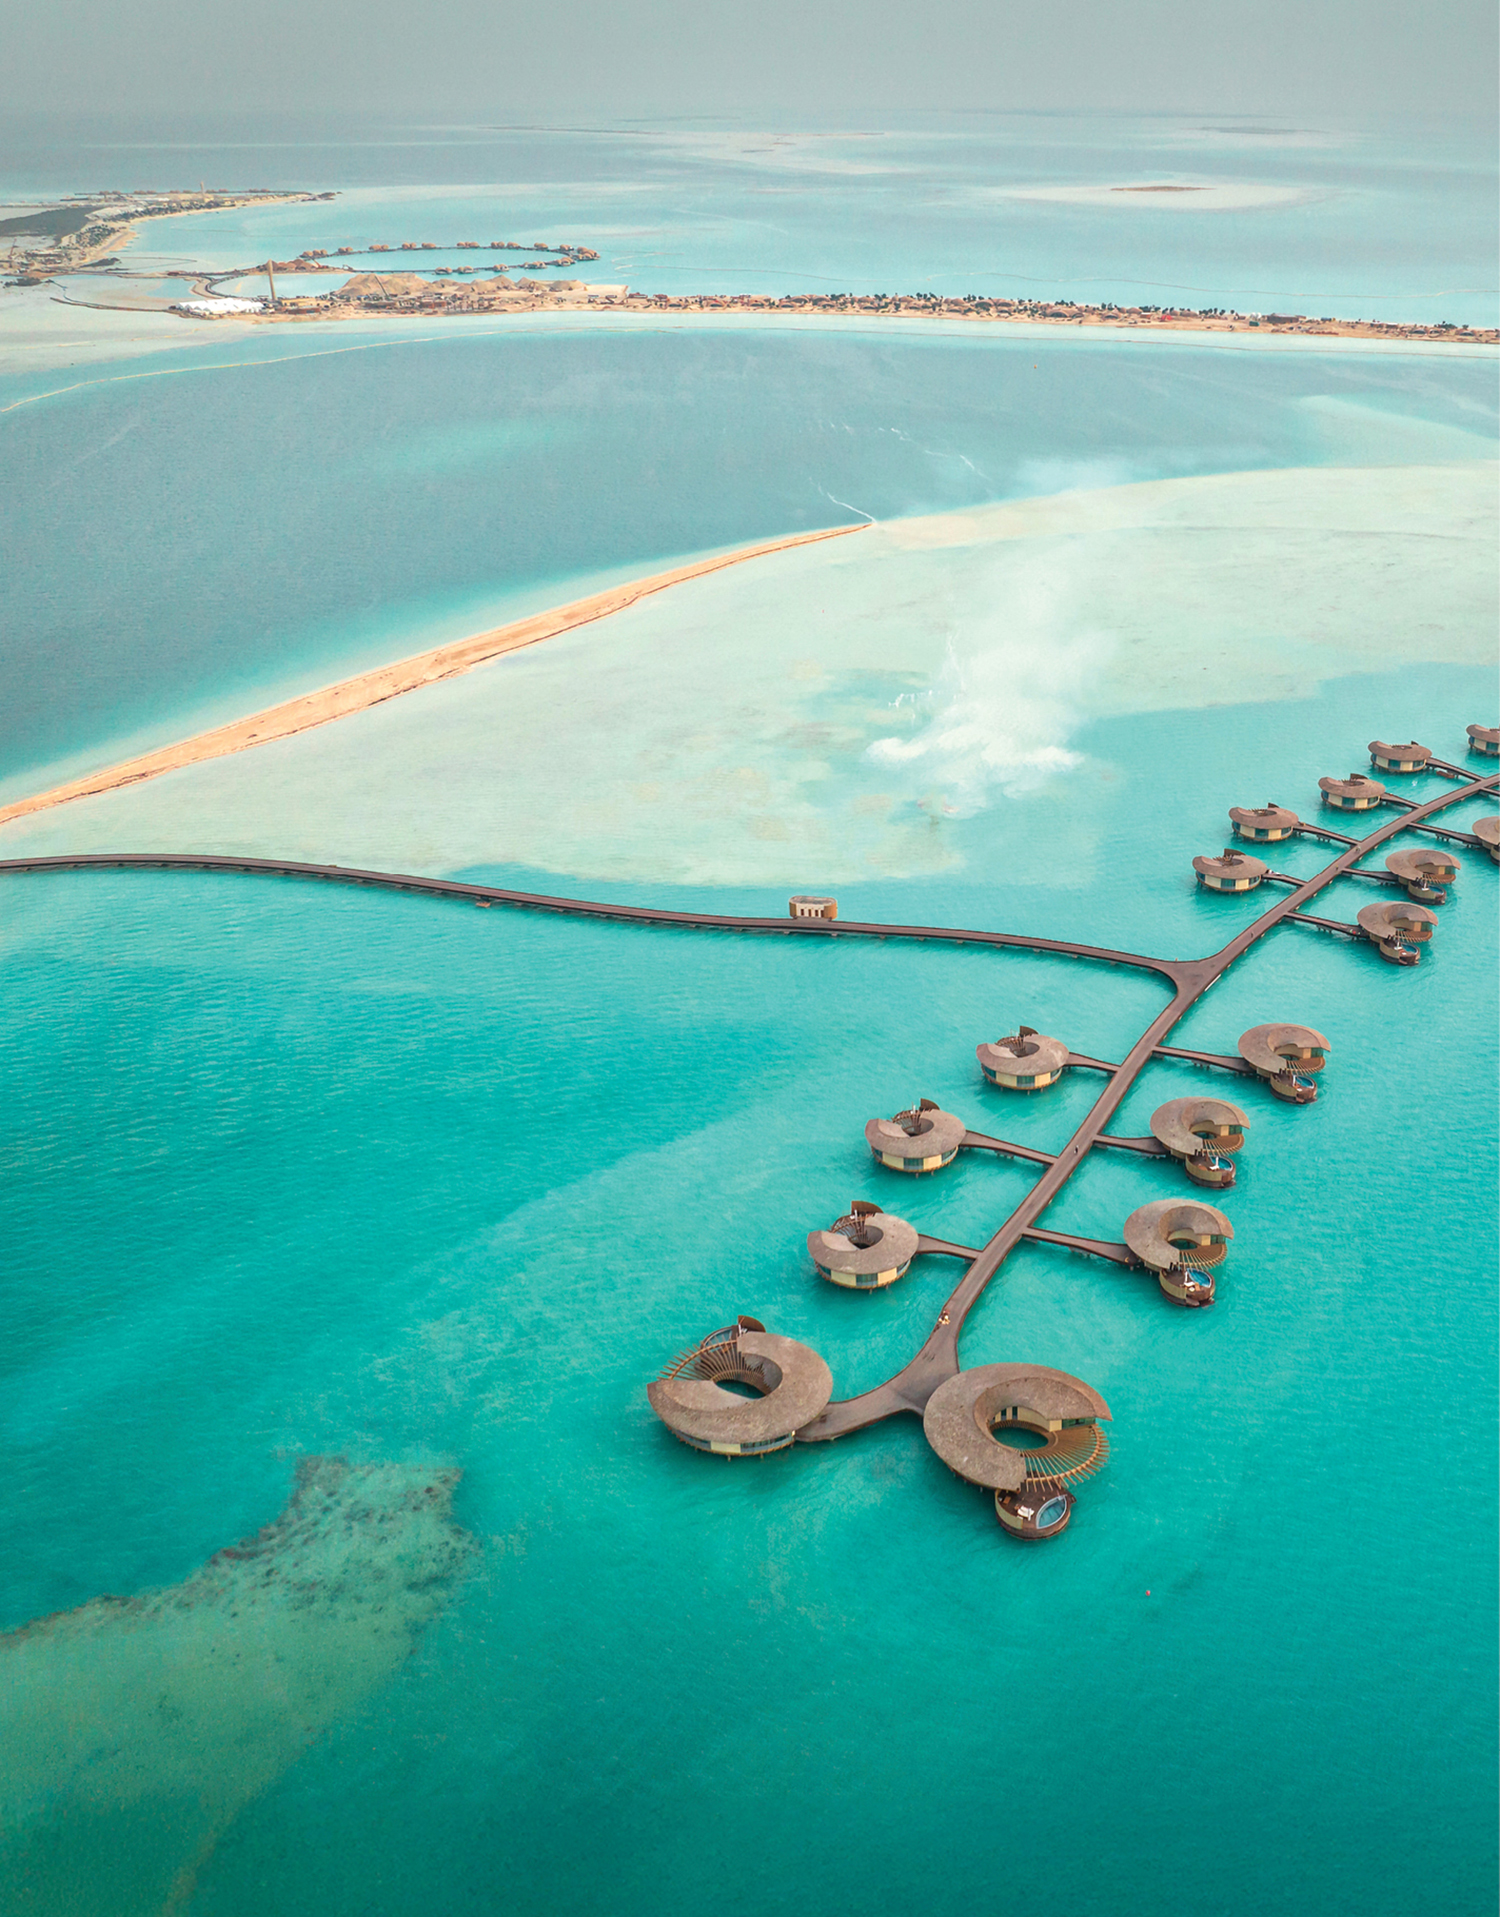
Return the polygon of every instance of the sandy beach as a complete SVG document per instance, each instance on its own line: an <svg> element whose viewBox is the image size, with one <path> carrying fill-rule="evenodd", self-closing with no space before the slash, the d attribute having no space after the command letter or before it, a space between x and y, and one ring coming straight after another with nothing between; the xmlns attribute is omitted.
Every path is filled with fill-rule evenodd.
<svg viewBox="0 0 1500 1917"><path fill-rule="evenodd" d="M0 808L0 824L78 799L142 782L175 769L239 752L318 727L430 684L459 675L500 656L607 617L671 587L773 553L866 530L864 523L825 529L764 542L645 577L525 619L391 663Z"/></svg>

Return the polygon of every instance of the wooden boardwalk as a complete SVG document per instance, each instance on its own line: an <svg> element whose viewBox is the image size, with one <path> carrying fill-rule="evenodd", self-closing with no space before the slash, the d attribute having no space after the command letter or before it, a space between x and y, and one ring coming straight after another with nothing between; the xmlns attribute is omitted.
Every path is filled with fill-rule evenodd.
<svg viewBox="0 0 1500 1917"><path fill-rule="evenodd" d="M1074 1055L1069 1063L1101 1071L1108 1082L1063 1150L1052 1156L969 1133L966 1143L1038 1160L1042 1175L978 1253L932 1238L918 1248L966 1259L968 1265L919 1351L891 1379L854 1399L833 1402L823 1415L797 1434L799 1442L827 1441L903 1411L920 1416L933 1390L958 1371L958 1339L965 1319L1011 1250L1025 1239L1058 1244L1116 1259L1123 1248L1041 1230L1036 1222L1091 1149L1104 1142L1139 1149L1144 1142L1111 1139L1105 1128L1137 1078L1154 1057L1179 1058L1236 1071L1249 1070L1240 1059L1168 1047L1162 1042L1203 994L1244 954L1284 920L1310 922L1300 909L1370 852L1403 831L1421 829L1430 815L1497 790L1500 772L1473 779L1419 805L1402 801L1385 823L1346 848L1313 878L1296 885L1217 952L1201 959L1166 959L1073 942L970 929L814 919L766 918L683 912L541 895L440 879L331 865L208 854L68 854L0 861L0 875L114 868L225 872L371 886L485 906L559 913L573 918L696 930L802 937L906 939L1029 951L1124 966L1155 973L1171 983L1173 995L1118 1065Z"/></svg>

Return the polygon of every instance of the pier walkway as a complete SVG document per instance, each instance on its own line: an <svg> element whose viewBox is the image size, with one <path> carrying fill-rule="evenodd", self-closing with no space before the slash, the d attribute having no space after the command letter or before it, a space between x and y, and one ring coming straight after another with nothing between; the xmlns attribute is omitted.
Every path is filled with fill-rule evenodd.
<svg viewBox="0 0 1500 1917"><path fill-rule="evenodd" d="M1126 1248L1044 1231L1035 1223L1091 1149L1107 1139L1106 1127L1140 1073L1156 1057L1181 1058L1243 1073L1251 1069L1240 1059L1170 1047L1162 1042L1188 1011L1240 957L1368 854L1401 832L1421 828L1432 815L1498 789L1500 773L1452 787L1435 799L1404 808L1363 838L1349 843L1327 867L1280 898L1213 955L1193 960L1164 959L1073 942L978 930L810 919L765 918L682 912L539 895L446 880L338 866L207 854L79 854L0 860L0 875L114 868L227 872L373 886L486 906L554 912L575 918L703 930L808 937L898 938L1040 952L1152 971L1171 982L1174 993L1118 1066L1072 1054L1068 1062L1107 1074L1104 1090L1067 1143L1055 1156L1010 1147L979 1134L967 1134L965 1142L1043 1161L1042 1175L978 1254L933 1238L918 1247L967 1259L967 1267L920 1350L888 1381L852 1399L835 1402L797 1434L798 1442L826 1442L902 1411L920 1416L933 1392L958 1370L958 1339L965 1319L1011 1250L1023 1240L1052 1243L1128 1263Z"/></svg>

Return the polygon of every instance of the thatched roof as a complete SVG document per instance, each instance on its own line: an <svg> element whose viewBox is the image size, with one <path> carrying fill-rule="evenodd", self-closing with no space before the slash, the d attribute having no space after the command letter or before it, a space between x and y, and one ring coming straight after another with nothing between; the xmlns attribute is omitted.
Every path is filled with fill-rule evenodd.
<svg viewBox="0 0 1500 1917"><path fill-rule="evenodd" d="M1024 1453L998 1442L990 1433L991 1422L1014 1406L1044 1425L1066 1419L1111 1419L1110 1409L1100 1394L1074 1376L1045 1367L1014 1363L980 1366L957 1374L940 1385L928 1401L923 1417L924 1431L931 1446L949 1467L972 1484L1001 1491L1019 1490L1028 1480Z"/></svg>
<svg viewBox="0 0 1500 1917"><path fill-rule="evenodd" d="M1357 914L1358 924L1373 938L1382 942L1398 938L1420 942L1430 939L1439 920L1429 908L1416 903L1383 901L1360 908Z"/></svg>
<svg viewBox="0 0 1500 1917"><path fill-rule="evenodd" d="M1387 789L1383 784L1358 772L1352 772L1346 779L1339 779L1331 776L1320 778L1318 782L1321 790L1331 796L1352 797L1357 796L1369 799L1379 799L1386 795Z"/></svg>
<svg viewBox="0 0 1500 1917"><path fill-rule="evenodd" d="M1291 1067L1301 1074L1319 1070L1330 1049L1328 1040L1314 1029L1293 1024L1267 1024L1250 1029L1240 1036L1237 1047L1239 1054L1259 1073L1273 1077Z"/></svg>
<svg viewBox="0 0 1500 1917"><path fill-rule="evenodd" d="M865 1219L865 1229L876 1241L867 1246L860 1246L842 1232L822 1230L809 1233L807 1241L809 1253L817 1265L838 1271L859 1274L870 1274L904 1266L917 1252L918 1231L909 1221L878 1211Z"/></svg>
<svg viewBox="0 0 1500 1917"><path fill-rule="evenodd" d="M1219 1150L1237 1150L1249 1122L1242 1109L1227 1101L1204 1097L1189 1097L1172 1101L1158 1108L1150 1119L1150 1129L1153 1136L1177 1157L1189 1157L1211 1141ZM1193 1129L1194 1124L1228 1129L1228 1138L1216 1135L1210 1141Z"/></svg>
<svg viewBox="0 0 1500 1917"><path fill-rule="evenodd" d="M976 1048L976 1055L983 1066L1009 1076L1049 1076L1061 1071L1066 1064L1070 1049L1066 1043L1055 1038L1035 1033L1026 1033L982 1043Z"/></svg>
<svg viewBox="0 0 1500 1917"><path fill-rule="evenodd" d="M1270 868L1260 859L1227 847L1220 855L1200 855L1191 860L1194 871L1203 877L1220 877L1232 880L1258 880L1264 877Z"/></svg>
<svg viewBox="0 0 1500 1917"><path fill-rule="evenodd" d="M1248 829L1258 827L1264 830L1292 831L1300 824L1299 816L1289 809L1272 804L1257 808L1231 807L1229 813L1231 820L1236 826Z"/></svg>
<svg viewBox="0 0 1500 1917"><path fill-rule="evenodd" d="M959 1146L968 1128L965 1121L953 1114L934 1108L921 1113L922 1130L912 1136L895 1120L873 1119L865 1126L865 1136L873 1152L914 1159L948 1154Z"/></svg>
<svg viewBox="0 0 1500 1917"><path fill-rule="evenodd" d="M1230 1241L1234 1235L1232 1224L1221 1210L1199 1201L1167 1200L1146 1204L1130 1214L1122 1230L1127 1246L1141 1262L1159 1271L1181 1263L1181 1251L1169 1241L1172 1233L1211 1241ZM1214 1242L1196 1249L1203 1260L1214 1263Z"/></svg>
<svg viewBox="0 0 1500 1917"><path fill-rule="evenodd" d="M727 1391L711 1379L682 1375L654 1380L647 1387L649 1401L659 1417L673 1432L703 1443L763 1444L788 1436L821 1414L832 1397L832 1379L828 1366L814 1350L796 1341L766 1332L740 1332L736 1342L743 1365L740 1371L720 1375L745 1375L772 1385L761 1398L749 1399Z"/></svg>

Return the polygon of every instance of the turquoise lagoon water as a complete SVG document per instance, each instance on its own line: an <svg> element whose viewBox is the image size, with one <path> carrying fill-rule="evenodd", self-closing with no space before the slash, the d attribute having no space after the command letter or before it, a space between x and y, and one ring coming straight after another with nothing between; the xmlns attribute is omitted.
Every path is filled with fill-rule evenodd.
<svg viewBox="0 0 1500 1917"><path fill-rule="evenodd" d="M1322 464L1398 464L1494 447L1493 366L1487 359L1250 353L1121 343L690 330L403 340L364 335L352 351L274 339L172 356L182 375L129 363L4 416L7 577L13 642L0 729L0 796L10 797L383 661L540 609L693 553L830 524L953 510L997 499L1183 475Z"/></svg>
<svg viewBox="0 0 1500 1917"><path fill-rule="evenodd" d="M869 1166L861 1125L922 1093L1039 1146L1066 1137L1094 1087L1009 1103L979 1082L972 1046L1021 1019L1115 1056L1164 1001L1148 976L1017 955L629 931L252 879L142 873L8 878L0 889L6 1341L0 1431L13 1524L0 1564L0 1630L72 1612L11 1642L0 1709L4 1917L607 1912L964 1912L1002 1899L1091 1917L1487 1911L1493 1887L1495 869L1473 854L1418 970L1286 927L1215 987L1177 1036L1211 1050L1271 1017L1310 1021L1335 1047L1319 1104L1291 1112L1256 1090L1219 1304L1184 1314L1139 1277L1036 1247L1012 1256L965 1328L963 1362L1024 1358L1076 1371L1112 1403L1114 1454L1055 1546L1022 1552L904 1419L831 1446L733 1467L686 1453L651 1419L642 1388L668 1355L741 1309L821 1350L843 1395L879 1381L920 1343L957 1270L929 1260L886 1296L851 1297L813 1279L802 1238L866 1194L959 1241L981 1242L1028 1188L1020 1166L977 1161L910 1185ZM577 340L563 330L502 340L214 339L170 356L9 380L0 401L77 387L4 415L10 653L0 765L7 797L49 776L687 554L866 513L888 518L1141 479L1455 460L1495 437L1492 364L1469 359L650 329ZM1309 812L1318 774L1358 764L1366 738L1416 736L1457 755L1465 723L1495 715L1496 679L1414 633L1408 663L1376 673L1329 648L1275 697L1093 716L1073 735L1077 773L929 823L953 856L839 890L846 914L1036 930L1175 955L1217 948L1257 904L1199 896L1187 860L1223 842L1227 805L1274 796ZM1322 194L1245 216L1144 214L1123 239L1097 209L1007 202L1008 267L1161 277L1214 253L1233 286L1365 285L1388 302L1475 279L1488 181L1454 139L1235 146L1139 125L1044 139L1004 163L1034 183L1220 170ZM918 126L892 174L849 174L847 145L756 160L714 128L711 151L659 144L613 262L689 200L693 241L735 245L644 271L829 272L847 285L956 284L993 222ZM443 183L482 172L517 186L482 203L584 240L625 144L433 136L334 158L294 129L257 175L365 190L359 221L479 211ZM275 1520L309 1454L372 1469L312 1532L327 1569L282 1604L257 1559L221 1561L222 1603L183 1585L213 1553ZM11 152L12 186L217 172L203 148L145 151L126 128L92 153ZM1134 1204L1181 1189L1164 1166L1096 1154L1050 1208L1048 1224L1111 1237ZM664 886L489 862L472 870L540 888L761 912L780 900L743 883ZM456 1468L464 1568L380 1502ZM393 1566L435 1615L404 1662L377 1642ZM1163 1063L1131 1093L1120 1131L1206 1078ZM191 785L177 808L118 815L192 843ZM430 866L451 870L439 792L405 787L434 828ZM313 1616L326 1697L291 1680ZM50 817L81 844L100 815L81 805ZM1345 881L1320 908L1347 919L1369 895ZM77 1608L163 1588L161 1605Z"/></svg>
<svg viewBox="0 0 1500 1917"><path fill-rule="evenodd" d="M332 113L312 119L178 117L170 136L120 117L58 125L17 115L0 145L0 183L20 198L118 185L246 184L339 191L333 204L244 211L143 228L131 264L193 256L225 267L322 247L416 240L571 239L600 252L587 276L653 291L967 291L1207 306L1495 323L1493 130L1453 119L1307 126L1216 116L916 113L839 120L699 118L542 126L499 108L492 124L392 124ZM1236 188L1251 204L1207 212L1189 196L1102 196L1093 203L1033 196L1145 182Z"/></svg>
<svg viewBox="0 0 1500 1917"><path fill-rule="evenodd" d="M1007 1101L977 1080L972 1044L1024 1014L1099 1056L1115 1056L1163 1001L1149 977L1043 958L598 928L285 883L170 875L74 875L6 881L3 973L10 1325L3 1434L18 1529L0 1587L5 1622L182 1579L218 1547L274 1517L306 1452L462 1467L456 1514L480 1549L407 1666L298 1755L193 1857L149 1787L130 1820L141 1886L186 1865L192 1912L689 1911L702 1901L704 1857L755 1842L763 1862L722 1876L714 1897L732 1911L963 1909L999 1895L1086 1913L1482 1910L1491 1886L1493 1511L1494 1214L1487 1164L1495 1118L1493 869L1472 860L1416 974L1290 927L1256 950L1189 1016L1180 1041L1218 1050L1264 1017L1307 1018L1334 1041L1320 1103L1292 1112L1254 1089L1231 1259L1213 1312L1183 1314L1140 1277L1037 1248L1011 1258L965 1330L964 1362L1026 1357L1082 1374L1112 1403L1114 1454L1058 1546L1028 1554L1001 1538L986 1500L945 1473L910 1420L750 1466L723 1466L677 1448L649 1414L641 1386L672 1350L741 1309L822 1350L842 1395L878 1381L918 1345L956 1268L928 1260L887 1296L853 1297L812 1278L801 1235L867 1192L958 1241L980 1242L1027 1188L1025 1170L979 1159L917 1184L869 1168L861 1124L921 1091L1012 1137L1060 1141L1093 1093ZM119 1864L119 1821L52 1779L56 1808L27 1826L0 1909L157 1909ZM1255 907L1194 894L1173 851L1120 821L1092 933L1136 949L1211 950ZM1231 774L1266 769L1285 736L1365 716L1350 687L1303 708L1231 708L1205 720L1206 758L1165 782L1173 805L1199 792L1208 842ZM1099 1157L1073 1178L1047 1222L1109 1236L1132 1205L1179 1188L1165 1167ZM931 884L885 890L889 912L1005 924L1033 917L1026 894ZM1132 1094L1118 1129L1139 1132L1158 1099L1207 1086L1188 1066L1160 1065ZM148 1774L181 1734L145 1699L127 1730ZM93 1901L50 1901L60 1841ZM232 1716L197 1755L207 1776L236 1762ZM1133 741L1171 764L1168 725ZM44 1706L12 1691L21 1732Z"/></svg>

